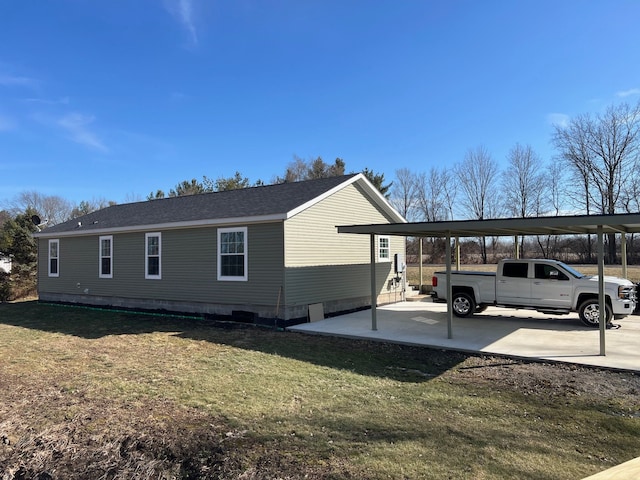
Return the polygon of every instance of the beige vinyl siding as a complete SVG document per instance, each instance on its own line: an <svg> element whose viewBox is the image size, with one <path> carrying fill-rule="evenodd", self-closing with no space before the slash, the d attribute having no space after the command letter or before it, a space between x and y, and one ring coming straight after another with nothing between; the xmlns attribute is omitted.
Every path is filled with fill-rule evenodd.
<svg viewBox="0 0 640 480"><path fill-rule="evenodd" d="M359 264L355 265L340 265L286 268L286 283L288 287L286 301L288 306L325 302L330 302L365 297L370 298L371 294L370 275L370 264ZM389 281L392 275L393 267L392 263L377 263L376 268L377 291L381 294L390 292Z"/></svg>
<svg viewBox="0 0 640 480"><path fill-rule="evenodd" d="M99 236L65 237L60 239L60 276L56 278L47 278L47 239L40 239L39 278L39 290L43 292L136 298L214 303L267 305L276 303L283 281L282 222L248 226L248 281L232 282L217 280L217 227L212 227L161 231L161 279L145 279L145 232L113 234L113 278L99 278Z"/></svg>
<svg viewBox="0 0 640 480"><path fill-rule="evenodd" d="M384 213L368 200L365 194L357 184L352 184L317 203L286 221L285 226L286 257L285 262L286 267L297 267L362 263L369 263L370 259L369 237L365 235L338 234L336 226L341 225L380 223L391 221ZM392 250L399 245L404 251L404 239L392 239L392 248L391 256L399 250Z"/></svg>
<svg viewBox="0 0 640 480"><path fill-rule="evenodd" d="M338 234L336 226L346 225L390 222L389 218L372 203L357 184L352 184L288 220L285 224L286 262L286 305L291 306L322 302L332 302L371 296L370 273L370 237L366 235L354 235ZM393 256L397 253L405 254L405 237L389 237L389 261L377 261L378 237L375 244L377 290L379 294L388 294L396 290L390 286L390 281L395 275L393 271Z"/></svg>

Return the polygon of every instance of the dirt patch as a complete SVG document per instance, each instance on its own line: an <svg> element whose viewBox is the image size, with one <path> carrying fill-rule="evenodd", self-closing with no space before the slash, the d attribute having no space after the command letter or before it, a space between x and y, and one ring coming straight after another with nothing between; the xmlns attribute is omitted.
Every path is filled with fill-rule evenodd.
<svg viewBox="0 0 640 480"><path fill-rule="evenodd" d="M640 376L630 372L621 372L597 369L568 364L528 362L492 357L469 357L457 371L459 376L472 382L493 385L502 390L508 389L526 395L534 395L541 400L547 397L564 397L568 398L585 397L602 402L611 399L636 407L640 412L640 405L637 401L640 391Z"/></svg>
<svg viewBox="0 0 640 480"><path fill-rule="evenodd" d="M0 413L0 474L1 480L106 479L211 479L234 478L248 480L272 478L330 478L334 469L330 464L318 468L281 453L277 449L267 450L244 431L237 430L223 418L216 418L193 408L189 408L167 401L146 399L133 405L119 404L85 396L82 392L42 388L36 385L22 385L17 378L0 380L0 391L4 391ZM296 472L290 476L281 476L281 472Z"/></svg>

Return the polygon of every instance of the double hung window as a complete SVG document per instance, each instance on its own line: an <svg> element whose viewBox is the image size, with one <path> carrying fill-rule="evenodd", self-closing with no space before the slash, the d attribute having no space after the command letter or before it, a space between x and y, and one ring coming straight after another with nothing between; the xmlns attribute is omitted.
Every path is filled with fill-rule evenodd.
<svg viewBox="0 0 640 480"><path fill-rule="evenodd" d="M161 233L147 233L145 236L145 279L161 279Z"/></svg>
<svg viewBox="0 0 640 480"><path fill-rule="evenodd" d="M48 243L48 273L49 277L59 277L59 239L51 239Z"/></svg>
<svg viewBox="0 0 640 480"><path fill-rule="evenodd" d="M218 229L218 267L217 276L218 280L229 281L247 281L248 277L247 266L248 268L247 249L247 227L241 227L239 228L222 228Z"/></svg>
<svg viewBox="0 0 640 480"><path fill-rule="evenodd" d="M101 236L99 239L99 278L113 278L113 272L112 268L113 258L113 236Z"/></svg>

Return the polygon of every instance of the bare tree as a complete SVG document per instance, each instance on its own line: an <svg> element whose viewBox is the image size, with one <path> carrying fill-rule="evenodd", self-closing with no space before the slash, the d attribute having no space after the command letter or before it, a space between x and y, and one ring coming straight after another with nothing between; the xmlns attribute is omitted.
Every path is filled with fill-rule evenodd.
<svg viewBox="0 0 640 480"><path fill-rule="evenodd" d="M446 198L447 172L433 167L431 167L427 173L423 172L414 176L414 191L416 216L422 221L435 222L447 219L448 214ZM438 257L443 249L443 241L433 238L427 239L427 245L430 245L432 260ZM423 237L419 241L424 242Z"/></svg>
<svg viewBox="0 0 640 480"><path fill-rule="evenodd" d="M490 211L495 210L497 184L498 166L484 146L480 146L475 149L470 149L465 156L464 160L455 166L455 173L458 179L461 193L460 204L464 209L464 216L469 219L485 219Z"/></svg>
<svg viewBox="0 0 640 480"><path fill-rule="evenodd" d="M546 215L559 216L563 210L565 198L564 192L567 186L565 181L566 177L564 165L558 158L553 158L542 175L542 181L543 185L538 195L543 197L538 204L536 208L538 215ZM558 236L547 235L546 237L537 236L537 243L544 258L558 257Z"/></svg>
<svg viewBox="0 0 640 480"><path fill-rule="evenodd" d="M427 174L423 172L415 176L415 202L418 213L421 220L431 222L442 221L446 219L448 214L447 210L445 189L446 183L446 172L432 167Z"/></svg>
<svg viewBox="0 0 640 480"><path fill-rule="evenodd" d="M634 166L631 177L626 184L621 198L622 208L625 213L636 213L640 212L640 162L637 162L636 166ZM637 264L640 253L636 245L637 235L632 233L627 240L627 250L628 260L629 260Z"/></svg>
<svg viewBox="0 0 640 480"><path fill-rule="evenodd" d="M504 195L503 199L505 211L512 217L525 218L540 214L541 204L544 197L541 193L543 189L543 177L540 169L542 161L529 145L523 146L517 143L509 152L507 156L507 166L502 175L502 184ZM525 236L520 237L520 250L524 252Z"/></svg>
<svg viewBox="0 0 640 480"><path fill-rule="evenodd" d="M500 210L498 202L497 190L498 166L484 145L474 149L470 149L462 162L456 165L455 170L460 189L460 206L464 209L463 214L466 218L480 220L498 216ZM486 237L481 238L483 264L487 262Z"/></svg>
<svg viewBox="0 0 640 480"><path fill-rule="evenodd" d="M622 208L622 195L636 165L640 148L640 102L634 107L625 103L608 107L604 113L596 116L582 115L570 121L567 127L556 125L553 137L553 142L561 155L577 177L583 181L587 214L592 213L591 204L598 213L607 214L614 214ZM615 234L609 234L607 241L607 255L609 263L616 263L616 249Z"/></svg>
<svg viewBox="0 0 640 480"><path fill-rule="evenodd" d="M543 186L541 168L542 161L529 145L525 146L517 144L509 152L507 159L508 164L502 175L502 183L504 194L504 207L510 216L522 218L530 217L539 213L540 191Z"/></svg>
<svg viewBox="0 0 640 480"><path fill-rule="evenodd" d="M590 167L595 161L588 144L587 126L591 121L587 115L581 115L572 120L567 126L555 125L552 141L559 153L561 161L569 168L571 180L567 185L566 193L573 206L587 214L592 214L592 201ZM587 235L586 248L586 261L592 262L593 249L591 235Z"/></svg>
<svg viewBox="0 0 640 480"><path fill-rule="evenodd" d="M458 194L458 183L456 180L454 169L445 169L441 178L443 187L443 199L446 212L445 220L453 220L455 217L455 211L456 201Z"/></svg>
<svg viewBox="0 0 640 480"><path fill-rule="evenodd" d="M415 196L416 190L416 175L407 168L402 168L395 171L395 180L392 186L390 196L390 202L398 212L402 214L407 220L415 220L416 216L416 200Z"/></svg>
<svg viewBox="0 0 640 480"><path fill-rule="evenodd" d="M36 191L23 191L16 196L10 203L10 207L13 214L16 215L23 213L30 208L37 212L43 222L46 222L48 226L61 223L71 218L71 213L73 208L70 202L58 196L52 195L45 195Z"/></svg>

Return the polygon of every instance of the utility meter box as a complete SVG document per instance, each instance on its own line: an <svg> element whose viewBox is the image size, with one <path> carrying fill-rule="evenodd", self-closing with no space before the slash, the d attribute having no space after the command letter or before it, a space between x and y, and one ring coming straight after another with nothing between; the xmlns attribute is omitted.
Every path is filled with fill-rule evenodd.
<svg viewBox="0 0 640 480"><path fill-rule="evenodd" d="M405 262L404 255L397 252L394 256L394 272L397 273L403 273L405 270Z"/></svg>

